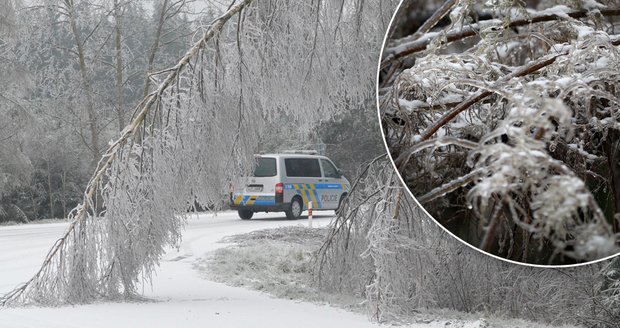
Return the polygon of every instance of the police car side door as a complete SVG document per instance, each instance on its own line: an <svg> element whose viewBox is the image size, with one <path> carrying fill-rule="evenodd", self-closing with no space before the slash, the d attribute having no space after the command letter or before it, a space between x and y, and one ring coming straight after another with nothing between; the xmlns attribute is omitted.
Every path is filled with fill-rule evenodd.
<svg viewBox="0 0 620 328"><path fill-rule="evenodd" d="M316 188L322 179L321 171L319 162L317 158L295 157L284 159L285 167L287 178L283 188L289 192L287 192L285 202L288 202L297 195L301 197L304 209L307 209L308 203L312 202L315 209L320 208L320 204L319 195ZM290 192L291 196L287 196Z"/></svg>
<svg viewBox="0 0 620 328"><path fill-rule="evenodd" d="M332 163L328 159L320 159L323 175L321 183L320 192L320 198L322 205L323 209L337 209L341 194L343 191L343 187L341 181L341 177L338 171Z"/></svg>

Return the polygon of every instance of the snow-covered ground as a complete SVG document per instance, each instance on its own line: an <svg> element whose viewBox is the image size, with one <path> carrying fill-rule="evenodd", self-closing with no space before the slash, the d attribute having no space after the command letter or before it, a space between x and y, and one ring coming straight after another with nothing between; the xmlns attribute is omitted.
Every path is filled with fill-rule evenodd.
<svg viewBox="0 0 620 328"><path fill-rule="evenodd" d="M268 228L295 225L308 225L307 219L292 221L284 219L281 213L257 214L251 221L241 221L234 212L224 212L217 215L205 214L193 216L189 219L180 250L170 250L163 260L152 285L144 287L144 295L154 302L128 303L103 303L55 308L13 308L0 310L0 327L106 327L316 327L376 327L365 316L326 306L303 302L278 299L263 293L204 280L193 267L194 263L208 252L226 245L219 242L223 237ZM0 293L8 292L18 284L31 277L42 261L48 249L66 228L67 223L50 223L0 227ZM313 227L325 226L332 220L333 212L319 212L314 218Z"/></svg>
<svg viewBox="0 0 620 328"><path fill-rule="evenodd" d="M293 221L284 219L284 214L256 214L254 220L241 221L234 212L224 212L217 215L207 214L194 215L189 219L180 249L169 249L151 285L144 287L144 295L150 302L101 303L53 308L36 307L0 309L0 328L36 328L40 327L59 328L83 327L102 328L145 327L149 328L166 327L338 327L380 327L381 325L373 323L364 315L329 306L293 300L279 299L265 293L206 280L197 267L212 251L229 245L220 242L224 237L264 229L298 225L308 226L308 219ZM0 293L4 294L33 275L40 265L48 249L67 227L67 222L6 226L0 227ZM476 320L474 314L460 320L427 320L405 327L432 328L446 327L457 328L471 328L492 327L484 319ZM314 217L313 227L326 227L333 218L333 212L320 212ZM506 321L500 326L521 327L518 323Z"/></svg>

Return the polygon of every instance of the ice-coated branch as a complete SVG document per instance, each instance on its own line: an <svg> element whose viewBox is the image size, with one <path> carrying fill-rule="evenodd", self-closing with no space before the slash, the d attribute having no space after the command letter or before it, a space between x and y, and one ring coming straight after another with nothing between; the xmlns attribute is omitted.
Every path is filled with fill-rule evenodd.
<svg viewBox="0 0 620 328"><path fill-rule="evenodd" d="M334 242L336 237L342 230L348 226L347 224L356 214L360 205L367 203L365 202L376 195L373 194L368 196L365 201L362 201L355 205L358 207L352 207L351 202L349 197L346 197L343 201L338 212L336 221L339 222L335 227L330 233L328 237L321 247L320 253L322 252L330 247L332 242ZM353 194L357 194L357 190L365 178L367 178L368 172L372 170L378 163L384 162L387 158L387 154L382 154L370 161L358 175L349 191L349 195ZM319 266L323 265L322 261Z"/></svg>
<svg viewBox="0 0 620 328"><path fill-rule="evenodd" d="M425 149L432 147L441 147L450 145L454 145L462 147L468 149L474 149L478 147L478 143L471 141L450 136L446 136L438 138L432 139L428 139L417 143L410 147L406 150L400 153L400 155L394 160L395 166L400 167L408 162L412 155Z"/></svg>
<svg viewBox="0 0 620 328"><path fill-rule="evenodd" d="M617 110L617 88L620 38L613 29L616 20L605 18L620 15L620 11L595 2L583 3L583 9L571 9L566 6L556 6L540 11L529 10L508 1L489 7L495 18L469 24L469 9L465 7L452 8L450 27L421 34L401 35L387 43L383 64L388 77L380 89L379 102L386 139L395 163L412 192L436 218L454 233L475 246L509 259L547 264L598 259L615 253L620 249L614 222L619 206L620 193L614 191L614 182L606 176L617 165L609 154L617 152L616 138L620 114ZM476 147L442 146L449 138L475 141ZM406 60L394 59L409 52L420 55ZM461 43L445 45L470 36L477 36ZM530 239L545 244L537 250ZM611 195L602 195L601 189L612 191ZM457 221L451 217L456 213L463 216ZM436 201L449 192L451 197ZM502 211L497 211L496 204L502 204ZM479 233L472 238L471 231Z"/></svg>
<svg viewBox="0 0 620 328"><path fill-rule="evenodd" d="M99 162L96 169L87 186L82 203L70 215L71 222L66 232L52 247L48 253L41 267L31 279L0 298L0 306L15 305L32 302L45 304L72 303L88 301L106 294L100 291L106 288L118 288L118 286L102 286L105 282L105 275L100 279L90 276L87 268L82 265L101 266L94 259L82 258L79 248L68 252L68 247L78 248L83 245L77 242L69 243L74 238L81 238L82 243L86 242L84 235L93 232L86 227L87 219L94 221L99 220L94 216L89 216L88 212L93 210L93 202L99 186L117 158L143 125L154 104L161 100L162 95L168 88L176 83L181 73L192 59L202 50L210 39L222 30L227 21L253 1L243 0L232 5L228 11L213 21L200 40L193 45L179 61L176 65L165 71L169 73L156 89L140 102L136 109L137 114L126 128L121 132L121 136L111 144ZM70 288L75 285L68 284L66 280L72 280L70 284L76 284L84 288L77 293L62 292L62 288ZM69 268L65 266L72 264L76 267ZM87 222L92 225L99 224L95 222ZM72 259L66 259L72 255L76 257ZM108 271L104 268L94 269ZM137 277L130 277L129 281ZM50 291L55 293L50 295Z"/></svg>
<svg viewBox="0 0 620 328"><path fill-rule="evenodd" d="M469 108L473 105L492 94L494 89L496 89L514 78L521 77L535 72L554 63L558 57L567 55L568 53L564 52L555 54L548 55L538 60L530 62L513 72L501 78L490 87L485 90L479 91L458 105L449 112L442 116L437 122L430 126L421 134L420 141L427 140L441 128L461 113Z"/></svg>
<svg viewBox="0 0 620 328"><path fill-rule="evenodd" d="M472 182L481 175L482 171L478 169L476 169L458 178L452 180L428 192L428 193L416 198L421 204L425 204L445 195L459 188L467 185Z"/></svg>
<svg viewBox="0 0 620 328"><path fill-rule="evenodd" d="M425 21L415 33L412 37L413 41L419 39L423 34L428 33L431 29L435 27L438 22L450 12L458 2L458 0L448 0L443 3L433 14L430 18ZM389 49L385 50L389 52Z"/></svg>
<svg viewBox="0 0 620 328"><path fill-rule="evenodd" d="M565 12L566 16L555 13L540 13L532 14L527 18L521 18L512 20L509 24L503 25L501 20L495 19L472 24L458 30L448 32L445 37L446 43L450 43L470 37L478 35L482 29L491 26L504 29L517 27L537 23L561 20L567 17L578 19L587 17L593 12L581 10L579 11ZM383 54L384 58L381 63L382 68L397 60L424 50L436 39L440 38L440 35L433 34L426 37L422 36L408 42L386 49ZM602 9L596 12L603 16L616 16L620 15L620 9Z"/></svg>

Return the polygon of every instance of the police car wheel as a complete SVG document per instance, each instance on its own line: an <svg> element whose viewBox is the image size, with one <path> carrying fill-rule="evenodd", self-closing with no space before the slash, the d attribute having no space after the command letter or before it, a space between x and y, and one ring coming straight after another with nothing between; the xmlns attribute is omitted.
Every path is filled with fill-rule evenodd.
<svg viewBox="0 0 620 328"><path fill-rule="evenodd" d="M301 215L303 211L303 206L301 200L297 197L292 199L289 209L285 212L288 219L298 219Z"/></svg>
<svg viewBox="0 0 620 328"><path fill-rule="evenodd" d="M248 220L252 218L253 214L253 212L249 210L238 210L238 214L240 218L244 220Z"/></svg>

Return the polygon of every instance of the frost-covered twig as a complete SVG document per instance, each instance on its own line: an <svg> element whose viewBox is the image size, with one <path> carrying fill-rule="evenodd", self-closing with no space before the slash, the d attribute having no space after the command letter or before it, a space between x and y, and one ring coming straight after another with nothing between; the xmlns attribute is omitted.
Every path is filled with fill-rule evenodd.
<svg viewBox="0 0 620 328"><path fill-rule="evenodd" d="M452 145L460 146L466 149L474 149L478 147L478 143L467 140L454 137L450 136L445 136L437 138L424 140L417 143L405 150L400 152L399 156L394 160L395 165L398 167L408 162L412 155L425 149L432 147L442 147Z"/></svg>
<svg viewBox="0 0 620 328"><path fill-rule="evenodd" d="M442 127L461 113L480 101L493 93L493 90L501 86L514 78L522 77L535 72L542 68L550 65L555 62L558 57L567 55L567 53L561 53L557 54L551 54L530 63L501 78L486 90L479 91L469 98L461 103L449 112L444 115L435 123L427 128L420 136L419 141L423 141L428 139L438 131Z"/></svg>
<svg viewBox="0 0 620 328"><path fill-rule="evenodd" d="M512 28L531 24L565 19L567 17L578 19L587 17L594 12L581 10L579 11L565 12L566 16L555 13L544 13L531 14L529 18L515 19L511 20L509 24L503 27L503 23L500 19L495 19L472 24L465 27L463 29L450 32L445 36L445 42L448 43L474 36L479 34L481 30L490 26L501 28ZM383 59L381 63L382 68L399 59L416 53L425 50L432 42L441 36L434 34L429 37L419 37L412 41L385 50L383 54ZM604 16L616 16L620 15L620 9L602 9L595 12Z"/></svg>
<svg viewBox="0 0 620 328"><path fill-rule="evenodd" d="M434 189L423 195L416 198L421 204L425 204L445 195L451 192L467 185L472 182L482 174L482 170L474 170L461 177L452 180Z"/></svg>
<svg viewBox="0 0 620 328"><path fill-rule="evenodd" d="M439 21L449 13L459 1L457 0L447 0L434 12L432 16L427 19L414 34L412 37L412 40L416 40L420 38L423 34L428 33L431 29L435 27ZM389 49L385 50L389 52Z"/></svg>

